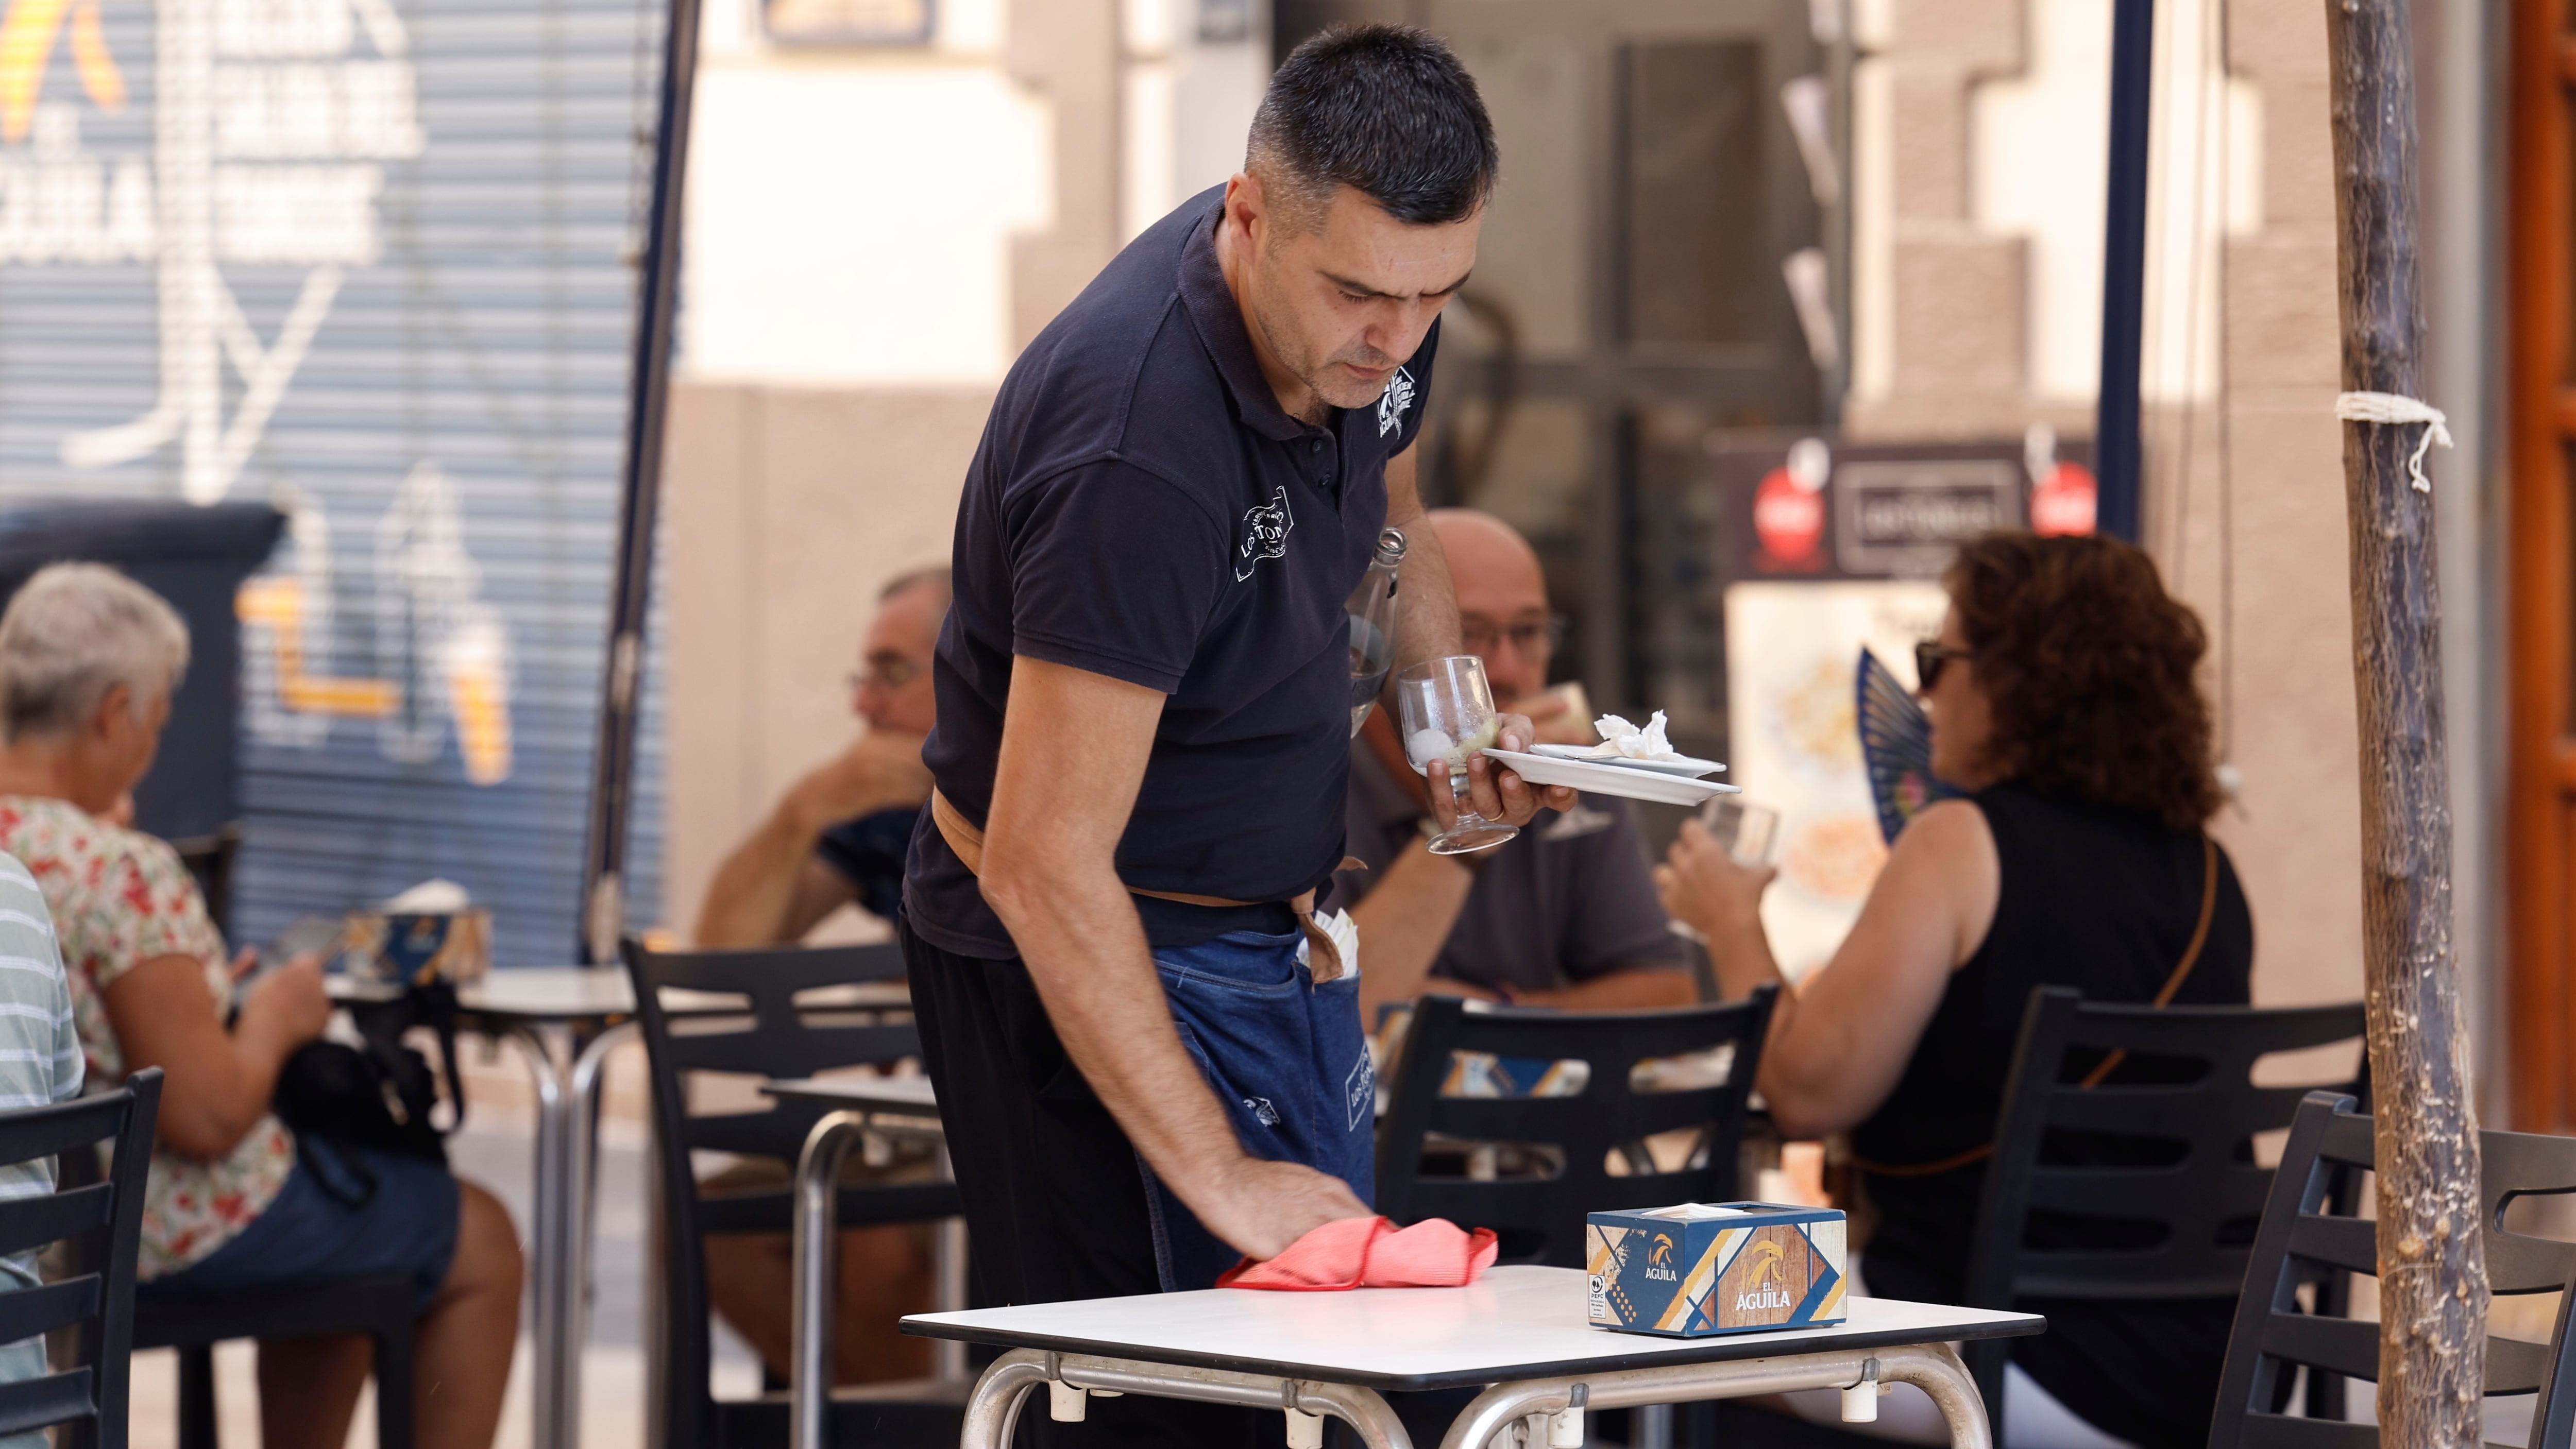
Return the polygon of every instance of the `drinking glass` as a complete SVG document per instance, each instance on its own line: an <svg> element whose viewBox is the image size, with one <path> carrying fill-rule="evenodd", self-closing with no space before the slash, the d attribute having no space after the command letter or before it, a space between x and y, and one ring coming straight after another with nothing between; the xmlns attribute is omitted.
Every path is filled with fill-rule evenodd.
<svg viewBox="0 0 2576 1449"><path fill-rule="evenodd" d="M1481 659L1470 655L1432 659L1397 674L1397 701L1408 761L1427 776L1432 768L1446 768L1458 813L1454 827L1430 839L1429 848L1435 854L1462 854L1499 845L1519 834L1518 827L1481 817L1473 808L1466 761L1496 740L1499 723Z"/></svg>
<svg viewBox="0 0 2576 1449"><path fill-rule="evenodd" d="M1779 812L1769 807L1747 801L1742 796L1724 795L1712 797L1701 809L1700 822L1720 846L1739 864L1758 867L1768 862L1773 852L1781 819Z"/></svg>

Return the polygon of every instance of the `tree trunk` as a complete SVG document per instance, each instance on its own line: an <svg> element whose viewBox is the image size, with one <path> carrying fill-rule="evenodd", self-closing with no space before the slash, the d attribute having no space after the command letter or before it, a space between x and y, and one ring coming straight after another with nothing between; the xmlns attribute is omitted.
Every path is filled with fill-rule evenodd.
<svg viewBox="0 0 2576 1449"><path fill-rule="evenodd" d="M2345 423L2344 444L2361 762L2366 1001L2375 1111L2382 1325L2378 1417L2391 1449L2473 1449L2480 1444L2488 1288L2480 1223L2480 1155L2451 931L2450 838L2433 499L2411 487L2408 463L2425 425ZM2337 201L2343 389L2417 397L2420 373L2411 37L2407 0L2327 0Z"/></svg>

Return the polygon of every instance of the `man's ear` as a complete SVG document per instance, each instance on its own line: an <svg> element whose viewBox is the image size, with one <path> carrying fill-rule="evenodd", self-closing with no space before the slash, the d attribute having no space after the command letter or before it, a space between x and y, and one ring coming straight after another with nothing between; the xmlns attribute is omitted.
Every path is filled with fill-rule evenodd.
<svg viewBox="0 0 2576 1449"><path fill-rule="evenodd" d="M1224 204L1230 222L1241 227L1249 239L1260 241L1272 220L1270 203L1263 182L1257 174L1247 170L1238 172L1229 179Z"/></svg>

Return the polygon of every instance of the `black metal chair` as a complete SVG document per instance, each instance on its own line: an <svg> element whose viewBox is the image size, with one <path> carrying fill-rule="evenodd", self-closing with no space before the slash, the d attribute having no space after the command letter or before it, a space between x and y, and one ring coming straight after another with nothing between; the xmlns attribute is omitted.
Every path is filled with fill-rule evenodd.
<svg viewBox="0 0 2576 1449"><path fill-rule="evenodd" d="M2262 1056L2352 1041L2365 1029L2360 1003L2286 1009L2087 1003L2070 987L2041 986L2030 997L2006 1087L1968 1264L1967 1306L2004 1308L2019 1299L2162 1300L2236 1297L2244 1283L2255 1231L2275 1174L2254 1159L2253 1136L2288 1126L2305 1088L2257 1086L2251 1072ZM2125 1246L2034 1247L2026 1240L2034 1213L2115 1225L2134 1242ZM1968 1344L1965 1354L1995 1425L1996 1442L2004 1442L2002 1388L2009 1344ZM2115 1054L2130 1062L2097 1084L2088 1079Z"/></svg>
<svg viewBox="0 0 2576 1449"><path fill-rule="evenodd" d="M348 1333L365 1334L373 1343L378 1449L410 1449L414 1439L414 1326L418 1312L419 1284L407 1275L375 1275L239 1295L155 1299L137 1305L133 1345L135 1349L178 1349L178 1449L218 1449L219 1413L213 1351L222 1342Z"/></svg>
<svg viewBox="0 0 2576 1449"><path fill-rule="evenodd" d="M1389 1111L1380 1129L1377 1163L1377 1207L1400 1224L1438 1216L1500 1233L1503 1260L1576 1268L1584 1263L1583 1225L1590 1210L1736 1198L1746 1108L1775 997L1767 987L1745 1002L1671 1010L1583 1013L1511 1008L1469 1010L1461 999L1433 996L1420 1001L1405 1039ZM1587 1064L1582 1089L1565 1095L1495 1097L1443 1095L1455 1053ZM1425 1147L1446 1142L1513 1144L1543 1149L1555 1170L1486 1180L1424 1173ZM1637 1066L1731 1052L1720 1080L1696 1077L1678 1090L1639 1089ZM1701 1131L1684 1169L1659 1173L1644 1140L1691 1127ZM1630 1172L1613 1177L1607 1164L1615 1152Z"/></svg>
<svg viewBox="0 0 2576 1449"><path fill-rule="evenodd" d="M223 1342L345 1333L365 1334L373 1344L378 1449L411 1449L414 1436L414 1326L418 1313L418 1284L405 1274L363 1276L235 1295L146 1297L135 1304L131 1349L176 1349L178 1361L177 1443L180 1449L218 1449L219 1408L213 1353ZM66 1185L96 1183L95 1161L86 1153L63 1158L60 1177ZM86 1267L92 1261L76 1250L70 1261Z"/></svg>
<svg viewBox="0 0 2576 1449"><path fill-rule="evenodd" d="M50 1157L62 1163L85 1158L95 1163L98 1143L113 1143L113 1163L104 1177L69 1186L60 1180L51 1194L0 1200L0 1254L29 1253L63 1242L84 1250L85 1267L41 1286L0 1293L0 1344L71 1330L72 1362L41 1377L0 1385L0 1437L65 1425L56 1442L68 1449L122 1449L127 1442L128 1398L140 1221L161 1087L161 1072L149 1069L134 1073L119 1090L65 1103L0 1114L0 1163L19 1164Z"/></svg>
<svg viewBox="0 0 2576 1449"><path fill-rule="evenodd" d="M822 1107L778 1101L764 1111L692 1114L684 1078L697 1071L794 1078L847 1067L888 1064L920 1055L918 1035L910 1021L852 1023L848 1008L798 1001L831 988L905 980L903 955L895 945L681 952L653 951L629 936L623 945L648 1056L662 1218L664 1289L662 1443L714 1449L775 1449L788 1439L788 1402L779 1391L751 1400L718 1400L711 1387L710 1311L703 1240L709 1234L786 1233L792 1229L793 1188L705 1196L697 1190L689 1154L699 1150L782 1160L791 1170ZM834 1442L890 1446L955 1444L963 1422L963 1396L913 1383L834 1393L830 1428ZM842 1228L933 1221L962 1214L954 1183L841 1188L838 1220ZM674 989L718 994L733 1000L721 1006L674 1013L661 994Z"/></svg>
<svg viewBox="0 0 2576 1449"><path fill-rule="evenodd" d="M2256 1239L2231 1338L2210 1440L2211 1449L2376 1449L2380 1437L2373 1424L2343 1422L2340 1395L2309 1394L2305 1419L2284 1415L2298 1368L2307 1368L2311 1380L2378 1379L2379 1325L2300 1303L2303 1286L2314 1300L2354 1274L2377 1274L2376 1224L2360 1215L2352 1186L2374 1166L2373 1122L2349 1095L2311 1092L2298 1108ZM2576 1139L2491 1131L2482 1133L2481 1217L2491 1291L2501 1296L2576 1289L2576 1244L2509 1232L2500 1225L2506 1206L2516 1195L2576 1193ZM2561 1303L2550 1344L2492 1337L2487 1340L2486 1391L2489 1395L2538 1394L2528 1449L2568 1449L2576 1419L2576 1379L2569 1372L2576 1345L2568 1331L2576 1290Z"/></svg>

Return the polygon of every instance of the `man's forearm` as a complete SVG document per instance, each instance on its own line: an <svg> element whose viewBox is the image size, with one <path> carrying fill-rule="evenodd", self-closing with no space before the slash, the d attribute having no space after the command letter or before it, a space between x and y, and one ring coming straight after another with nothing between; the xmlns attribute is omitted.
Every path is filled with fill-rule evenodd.
<svg viewBox="0 0 2576 1449"><path fill-rule="evenodd" d="M1449 657L1462 653L1459 619L1451 577L1439 541L1418 498L1416 448L1409 448L1387 464L1388 524L1405 532L1408 548L1399 569L1397 596L1398 608L1395 670L1429 659Z"/></svg>
<svg viewBox="0 0 2576 1449"><path fill-rule="evenodd" d="M1474 880L1468 868L1454 860L1434 855L1418 841L1392 861L1366 897L1350 910L1362 944L1360 1003L1363 1024L1373 1023L1381 1005L1408 1001L1418 994L1465 904Z"/></svg>
<svg viewBox="0 0 2576 1449"><path fill-rule="evenodd" d="M1217 1187L1228 1168L1244 1155L1225 1112L1182 1045L1132 899L1113 873L1051 862L1030 870L987 874L984 895L1011 934L1068 1056L1154 1171L1185 1202L1197 1209Z"/></svg>
<svg viewBox="0 0 2576 1449"><path fill-rule="evenodd" d="M812 854L820 831L803 825L790 802L783 802L760 828L724 860L708 890L697 926L697 945L708 948L747 947L775 944L782 939L783 925L803 862Z"/></svg>

